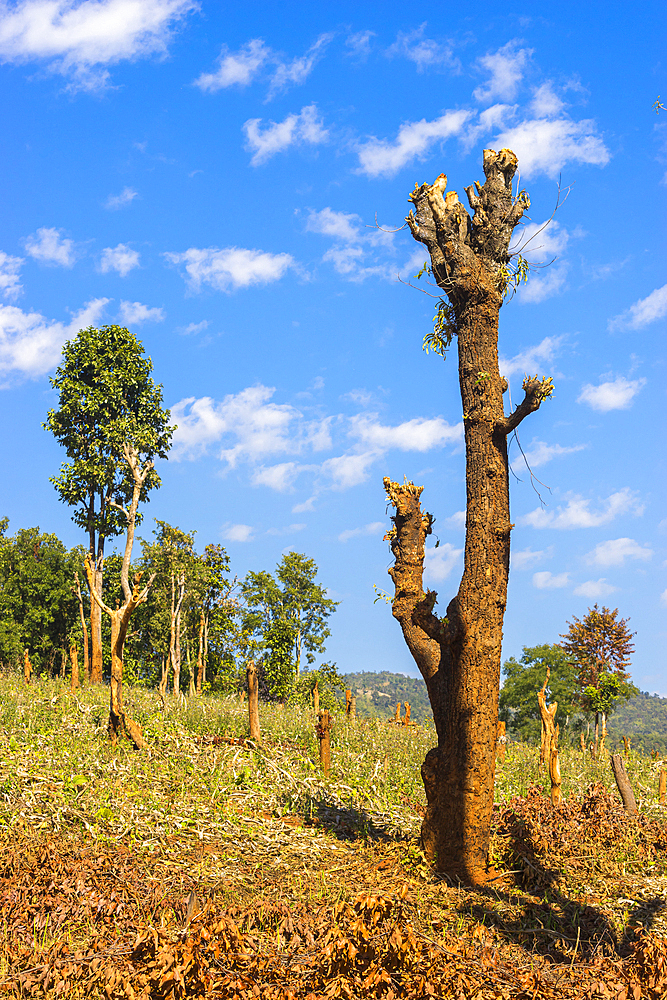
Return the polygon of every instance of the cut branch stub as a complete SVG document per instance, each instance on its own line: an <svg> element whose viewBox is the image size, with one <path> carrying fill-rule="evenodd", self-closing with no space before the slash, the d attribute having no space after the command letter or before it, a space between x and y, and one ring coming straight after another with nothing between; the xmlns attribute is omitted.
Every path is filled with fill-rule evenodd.
<svg viewBox="0 0 667 1000"><path fill-rule="evenodd" d="M620 754L613 754L611 757L611 765L615 780L625 809L629 815L636 815L638 811L634 793L626 771Z"/></svg>
<svg viewBox="0 0 667 1000"><path fill-rule="evenodd" d="M320 713L316 730L316 734L320 743L320 761L322 770L325 776L328 776L331 765L330 734L331 730L331 717L328 710L324 710Z"/></svg>
<svg viewBox="0 0 667 1000"><path fill-rule="evenodd" d="M248 711L249 709L249 734L251 739L260 742L261 740L261 734L259 718L258 695L259 686L256 666L254 660L250 660L247 665Z"/></svg>

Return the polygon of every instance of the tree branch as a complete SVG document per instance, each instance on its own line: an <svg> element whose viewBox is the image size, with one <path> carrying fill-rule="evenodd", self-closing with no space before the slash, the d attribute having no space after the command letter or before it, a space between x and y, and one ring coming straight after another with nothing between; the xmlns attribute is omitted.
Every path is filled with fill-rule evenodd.
<svg viewBox="0 0 667 1000"><path fill-rule="evenodd" d="M95 590L93 579L93 569L89 554L87 556L84 564L85 566L86 576L91 596L97 605L111 617L114 617L115 612L105 604Z"/></svg>
<svg viewBox="0 0 667 1000"><path fill-rule="evenodd" d="M525 417L529 414L538 410L543 400L552 396L554 387L552 378L540 378L536 375L531 377L525 376L522 386L525 395L523 400L511 414L496 425L506 435L516 429Z"/></svg>

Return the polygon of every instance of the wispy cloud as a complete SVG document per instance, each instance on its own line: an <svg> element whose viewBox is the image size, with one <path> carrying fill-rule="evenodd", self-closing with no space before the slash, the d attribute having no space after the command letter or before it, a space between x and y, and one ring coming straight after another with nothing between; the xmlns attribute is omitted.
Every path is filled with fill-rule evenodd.
<svg viewBox="0 0 667 1000"><path fill-rule="evenodd" d="M385 51L388 57L403 57L416 64L418 72L422 73L428 69L448 68L456 71L460 70L460 62L454 55L454 47L451 41L437 41L425 36L426 21L420 27L409 32L398 32L396 42Z"/></svg>
<svg viewBox="0 0 667 1000"><path fill-rule="evenodd" d="M126 186L118 195L109 195L104 204L105 208L113 211L124 207L129 204L138 197L138 192L133 188Z"/></svg>
<svg viewBox="0 0 667 1000"><path fill-rule="evenodd" d="M365 413L351 418L349 432L350 436L359 440L363 447L373 448L383 451L393 448L406 451L426 452L436 447L442 447L449 444L460 444L463 440L463 423L452 425L440 417L430 419L424 418L415 418L394 426L384 425L379 422L377 414Z"/></svg>
<svg viewBox="0 0 667 1000"><path fill-rule="evenodd" d="M521 523L537 528L571 529L596 527L609 523L621 514L630 513L637 515L643 514L643 506L637 499L635 493L627 487L612 494L606 499L599 502L597 509L591 509L591 500L573 494L564 506L559 506L556 511L539 507L522 518Z"/></svg>
<svg viewBox="0 0 667 1000"><path fill-rule="evenodd" d="M599 542L594 549L586 555L586 561L590 564L606 567L615 566L624 566L626 559L644 561L650 561L653 555L653 551L649 546L641 545L633 539L626 537Z"/></svg>
<svg viewBox="0 0 667 1000"><path fill-rule="evenodd" d="M530 547L523 550L511 553L511 569L516 570L524 570L529 569L543 560L547 554L547 550L532 551Z"/></svg>
<svg viewBox="0 0 667 1000"><path fill-rule="evenodd" d="M342 542L346 542L353 538L368 536L378 536L384 533L386 529L385 523L381 521L377 521L352 529L346 529L338 535L338 540Z"/></svg>
<svg viewBox="0 0 667 1000"><path fill-rule="evenodd" d="M164 54L175 25L199 5L193 0L51 0L20 0L10 6L4 3L0 11L0 60L9 63L43 62L51 72L63 75L69 79L71 89L95 90L107 86L110 73L105 67L127 60L132 61L155 54Z"/></svg>
<svg viewBox="0 0 667 1000"><path fill-rule="evenodd" d="M365 226L361 218L353 213L346 213L326 207L320 211L310 211L306 224L305 230L331 238L335 244L323 254L323 261L331 264L339 274L354 282L361 282L372 276L394 281L397 273L413 267L414 251L401 267L396 260L397 249L394 240L396 234L379 227ZM419 254L420 261L424 254Z"/></svg>
<svg viewBox="0 0 667 1000"><path fill-rule="evenodd" d="M586 581L574 588L573 593L574 595L583 597L589 600L598 599L607 596L617 590L618 588L607 583L605 578L601 578L596 581L591 580Z"/></svg>
<svg viewBox="0 0 667 1000"><path fill-rule="evenodd" d="M185 336L187 336L201 332L208 328L209 324L208 320L203 320L197 323L193 322L182 328L179 328L178 332Z"/></svg>
<svg viewBox="0 0 667 1000"><path fill-rule="evenodd" d="M610 161L610 154L598 132L595 122L591 120L574 121L567 116L554 119L541 118L523 121L499 134L495 140L496 147L507 147L512 149L518 157L522 179L529 179L542 175L556 179L568 163L579 163L604 167Z"/></svg>
<svg viewBox="0 0 667 1000"><path fill-rule="evenodd" d="M603 413L616 409L627 409L631 406L635 396L639 393L646 383L646 379L629 380L619 375L615 380L604 382L596 386L589 384L584 385L577 401L588 405L593 409Z"/></svg>
<svg viewBox="0 0 667 1000"><path fill-rule="evenodd" d="M474 98L481 103L486 103L497 99L501 100L510 101L514 99L524 74L525 68L534 50L523 48L518 48L519 42L513 40L493 53L489 53L479 59L478 64L479 68L490 75L487 83L477 88L473 93Z"/></svg>
<svg viewBox="0 0 667 1000"><path fill-rule="evenodd" d="M213 93L227 87L234 86L244 87L249 85L256 77L262 68L272 56L272 52L262 39L252 39L235 52L230 52L227 46L223 44L218 62L218 68L212 73L203 73L194 81L194 85L206 92Z"/></svg>
<svg viewBox="0 0 667 1000"><path fill-rule="evenodd" d="M558 259L565 250L570 238L569 232L551 219L541 223L527 223L515 233L515 239L511 251L520 253L532 265L529 281L518 288L519 301L523 303L539 303L559 292L564 286L567 273L567 262Z"/></svg>
<svg viewBox="0 0 667 1000"><path fill-rule="evenodd" d="M327 47L334 37L334 33L322 33L303 56L295 58L288 62L279 62L271 78L267 99L271 100L274 96L287 90L292 86L302 84L308 77L325 52Z"/></svg>
<svg viewBox="0 0 667 1000"><path fill-rule="evenodd" d="M549 571L541 571L534 574L532 580L533 586L538 589L559 589L568 585L570 575L566 572L554 575Z"/></svg>
<svg viewBox="0 0 667 1000"><path fill-rule="evenodd" d="M191 248L182 253L170 252L163 255L171 263L184 266L186 280L191 291L200 292L205 284L218 291L231 291L256 285L271 283L282 278L288 269L295 267L295 262L292 256L286 253L274 254L258 250L233 247L221 248L212 247L203 249Z"/></svg>
<svg viewBox="0 0 667 1000"><path fill-rule="evenodd" d="M540 343L521 352L509 359L503 357L499 358L500 371L506 378L516 373L532 374L539 370L542 366L546 366L547 372L553 369L553 363L565 339L564 335L556 337L545 337Z"/></svg>
<svg viewBox="0 0 667 1000"><path fill-rule="evenodd" d="M226 541L245 543L253 540L254 527L244 524L228 524L223 527L222 536Z"/></svg>
<svg viewBox="0 0 667 1000"><path fill-rule="evenodd" d="M128 326L132 326L141 325L146 322L162 322L165 318L165 314L163 309L159 307L149 307L139 302L133 302L122 300L120 304L120 317L122 322Z"/></svg>
<svg viewBox="0 0 667 1000"><path fill-rule="evenodd" d="M26 313L14 306L0 305L0 374L9 375L35 377L45 374L57 364L64 342L74 337L80 329L97 324L109 299L99 298L90 301L76 314L68 324L48 320L38 312Z"/></svg>
<svg viewBox="0 0 667 1000"><path fill-rule="evenodd" d="M555 458L561 457L584 450L587 446L582 444L571 446L562 446L558 444L547 444L546 442L534 440L529 447L524 449L525 458L532 469L536 468L549 462ZM515 469L524 464L524 455L520 455L513 460L512 465Z"/></svg>
<svg viewBox="0 0 667 1000"><path fill-rule="evenodd" d="M667 315L667 283L643 299L638 300L623 313L611 319L608 326L611 331L627 329L640 329L649 324L663 318Z"/></svg>
<svg viewBox="0 0 667 1000"><path fill-rule="evenodd" d="M328 140L329 135L317 113L316 105L312 104L303 108L299 114L290 114L280 123L271 122L262 128L262 119L251 119L245 122L243 129L246 139L246 148L253 153L250 163L254 166L258 166L277 154L294 145L316 145L324 143Z"/></svg>
<svg viewBox="0 0 667 1000"><path fill-rule="evenodd" d="M125 244L119 243L116 247L112 248L108 247L103 249L100 262L99 269L101 273L107 273L111 271L116 271L121 277L125 277L132 270L139 266L140 256L139 252L130 248Z"/></svg>
<svg viewBox="0 0 667 1000"><path fill-rule="evenodd" d="M12 300L18 297L22 291L22 286L20 282L20 271L21 267L24 262L22 258L12 256L0 251L0 293L6 299Z"/></svg>
<svg viewBox="0 0 667 1000"><path fill-rule="evenodd" d="M59 266L70 268L75 264L76 256L74 241L62 236L62 230L51 228L43 227L25 239L24 243L26 251L31 257L41 263L53 266Z"/></svg>
<svg viewBox="0 0 667 1000"><path fill-rule="evenodd" d="M461 133L466 122L473 113L465 110L449 110L438 118L430 121L425 119L415 122L405 122L399 129L397 137L393 140L381 140L373 136L357 146L359 165L358 171L370 177L392 177L404 167L426 156L433 146Z"/></svg>
<svg viewBox="0 0 667 1000"><path fill-rule="evenodd" d="M355 58L360 61L365 60L370 54L372 47L372 39L377 36L375 32L368 30L364 30L349 35L345 42L345 46L348 51L346 54Z"/></svg>

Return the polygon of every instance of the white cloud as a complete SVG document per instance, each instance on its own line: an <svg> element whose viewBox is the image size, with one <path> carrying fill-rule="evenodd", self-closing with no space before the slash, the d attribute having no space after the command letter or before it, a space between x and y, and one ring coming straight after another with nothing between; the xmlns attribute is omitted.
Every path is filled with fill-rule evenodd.
<svg viewBox="0 0 667 1000"><path fill-rule="evenodd" d="M645 298L639 300L623 313L610 320L608 326L610 330L639 329L657 320L661 319L667 315L667 283L661 287L655 290Z"/></svg>
<svg viewBox="0 0 667 1000"><path fill-rule="evenodd" d="M298 532L303 530L308 526L304 523L294 523L282 528L273 528L267 529L266 534L277 536Z"/></svg>
<svg viewBox="0 0 667 1000"><path fill-rule="evenodd" d="M471 112L463 110L455 111L446 111L441 117L431 121L423 120L404 123L399 129L397 138L393 141L371 138L357 147L360 166L358 170L370 177L391 177L408 164L417 159L424 158L434 144L461 133L465 122L471 117Z"/></svg>
<svg viewBox="0 0 667 1000"><path fill-rule="evenodd" d="M324 475L330 477L333 489L344 490L367 481L370 467L379 456L377 452L372 451L359 454L347 454L328 459L322 463L321 470Z"/></svg>
<svg viewBox="0 0 667 1000"><path fill-rule="evenodd" d="M349 432L351 437L358 438L363 445L381 450L396 448L401 450L425 452L435 447L441 447L447 444L459 444L463 439L463 424L451 425L441 417L433 418L415 418L394 426L379 424L376 414L360 414L351 418Z"/></svg>
<svg viewBox="0 0 667 1000"><path fill-rule="evenodd" d="M71 268L75 262L76 258L74 243L71 239L63 238L59 229L43 227L25 239L24 244L27 253L40 263Z"/></svg>
<svg viewBox="0 0 667 1000"><path fill-rule="evenodd" d="M585 449L587 445L563 446L556 444L550 445L542 441L533 441L530 447L524 450L526 460L531 468L536 468L549 462L554 458L578 452ZM524 462L524 456L520 455L515 458L512 463L513 467L521 466Z"/></svg>
<svg viewBox="0 0 667 1000"><path fill-rule="evenodd" d="M246 137L246 148L252 152L251 165L257 166L293 145L311 144L316 145L327 141L329 134L318 117L316 105L312 104L302 108L299 114L290 114L281 122L271 122L263 128L261 127L262 119L249 119L242 127Z"/></svg>
<svg viewBox="0 0 667 1000"><path fill-rule="evenodd" d="M460 529L465 528L466 522L466 510L458 511L446 519L444 523L448 526L455 529Z"/></svg>
<svg viewBox="0 0 667 1000"><path fill-rule="evenodd" d="M614 381L604 382L597 386L590 384L584 385L577 401L588 404L592 408L600 412L607 412L614 409L628 409L631 405L634 398L646 383L646 379L629 380L619 375Z"/></svg>
<svg viewBox="0 0 667 1000"><path fill-rule="evenodd" d="M39 313L25 313L17 307L0 305L0 374L17 373L22 376L35 377L45 374L57 364L64 343L75 336L79 330L96 324L109 300L105 298L90 300L74 317L69 324L48 320Z"/></svg>
<svg viewBox="0 0 667 1000"><path fill-rule="evenodd" d="M11 63L46 62L49 71L70 77L72 89L96 89L107 85L109 74L104 67L126 60L133 60L153 54L165 54L173 24L198 6L193 0L42 0L20 0L11 6L4 4L0 11L0 60Z"/></svg>
<svg viewBox="0 0 667 1000"><path fill-rule="evenodd" d="M130 271L139 266L140 254L126 245L119 243L116 247L112 248L108 247L103 249L99 267L100 273L107 273L112 270L117 272L121 277L125 277Z"/></svg>
<svg viewBox="0 0 667 1000"><path fill-rule="evenodd" d="M539 87L534 90L533 97L531 104L531 112L538 119L554 117L562 111L564 105L561 99L554 93L552 81L547 81Z"/></svg>
<svg viewBox="0 0 667 1000"><path fill-rule="evenodd" d="M544 559L547 553L545 549L534 552L529 548L515 552L511 552L511 569L518 570L530 569L533 565L537 564Z"/></svg>
<svg viewBox="0 0 667 1000"><path fill-rule="evenodd" d="M310 210L305 229L334 239L338 244L323 253L323 261L332 263L336 271L351 281L360 282L371 276L394 280L397 270L414 269L414 252L402 268L395 263L394 232L375 226L364 226L360 217L353 213L345 213L326 207L319 212ZM418 251L417 257L421 263L424 254Z"/></svg>
<svg viewBox="0 0 667 1000"><path fill-rule="evenodd" d="M187 336L193 334L199 333L208 328L209 324L208 320L203 320L198 323L192 322L185 327L178 330L183 335Z"/></svg>
<svg viewBox="0 0 667 1000"><path fill-rule="evenodd" d="M660 594L660 599L661 603L667 606L667 589Z"/></svg>
<svg viewBox="0 0 667 1000"><path fill-rule="evenodd" d="M0 294L7 299L15 299L22 291L22 286L20 282L20 268L24 262L22 258L12 256L0 251Z"/></svg>
<svg viewBox="0 0 667 1000"><path fill-rule="evenodd" d="M164 310L159 307L149 307L139 302L130 302L125 300L121 300L120 307L120 317L122 322L127 326L140 325L146 322L160 322L164 320L165 316Z"/></svg>
<svg viewBox="0 0 667 1000"><path fill-rule="evenodd" d="M596 581L590 580L583 583L576 587L573 591L574 595L584 597L588 599L597 599L606 596L619 589L605 582L605 577Z"/></svg>
<svg viewBox="0 0 667 1000"><path fill-rule="evenodd" d="M223 45L220 53L218 69L212 73L203 73L193 83L203 91L213 93L221 89L236 85L242 87L249 85L271 56L271 49L267 47L262 39L251 39L236 52L230 52L227 46Z"/></svg>
<svg viewBox="0 0 667 1000"><path fill-rule="evenodd" d="M482 57L478 61L479 66L490 74L490 78L486 84L477 88L473 93L476 100L482 103L488 102L498 98L502 100L513 100L523 77L524 70L533 50L527 49L517 49L517 41L511 41L494 53L490 53Z"/></svg>
<svg viewBox="0 0 667 1000"><path fill-rule="evenodd" d="M208 285L217 291L228 291L259 284L266 284L280 279L290 267L295 267L294 259L287 253L273 254L266 252L233 247L222 248L211 247L206 249L191 248L181 253L164 253L165 258L172 263L185 265L186 279L191 290L197 292L201 291L202 285Z"/></svg>
<svg viewBox="0 0 667 1000"><path fill-rule="evenodd" d="M334 37L334 33L322 33L304 55L296 58L287 63L279 63L272 76L268 96L269 100L279 93L283 92L291 86L302 84L310 74L316 64L322 57L328 45Z"/></svg>
<svg viewBox="0 0 667 1000"><path fill-rule="evenodd" d="M291 489L294 481L300 470L298 464L294 462L287 462L268 467L262 466L255 470L252 475L252 485L264 485L279 492L285 492Z"/></svg>
<svg viewBox="0 0 667 1000"><path fill-rule="evenodd" d="M624 537L598 543L595 548L585 557L588 563L604 567L624 565L626 559L634 559L642 561L649 561L652 557L653 551L650 547L641 545L631 538Z"/></svg>
<svg viewBox="0 0 667 1000"><path fill-rule="evenodd" d="M462 547L458 549L447 542L441 542L437 548L434 546L426 548L425 552L424 575L427 582L438 583L444 581L459 562L463 553Z"/></svg>
<svg viewBox="0 0 667 1000"><path fill-rule="evenodd" d="M342 542L346 542L353 538L365 536L375 536L383 534L385 530L385 524L381 521L376 521L354 529L349 529L345 530L338 535L338 540Z"/></svg>
<svg viewBox="0 0 667 1000"><path fill-rule="evenodd" d="M223 528L222 537L228 541L245 543L253 540L254 527L244 524L228 524Z"/></svg>
<svg viewBox="0 0 667 1000"><path fill-rule="evenodd" d="M569 575L567 572L555 575L548 571L541 571L534 574L532 580L533 586L538 589L558 589L567 586L569 581Z"/></svg>
<svg viewBox="0 0 667 1000"><path fill-rule="evenodd" d="M567 262L557 260L565 250L570 238L569 232L551 219L541 223L528 223L521 227L515 235L515 243L510 247L510 252L519 252L532 266L528 282L520 285L518 290L519 298L522 303L539 303L561 290L565 282L567 273Z"/></svg>
<svg viewBox="0 0 667 1000"><path fill-rule="evenodd" d="M370 53L371 49L371 39L376 37L376 33L370 30L366 30L352 34L346 39L345 46L349 51L347 54L361 60L366 59Z"/></svg>
<svg viewBox="0 0 667 1000"><path fill-rule="evenodd" d="M605 500L600 503L597 510L590 510L591 501L578 495L571 496L564 507L560 506L556 512L539 507L522 518L522 523L537 528L571 529L597 527L608 523L621 514L628 513L639 515L643 512L643 507L637 500L634 493L627 487L612 494Z"/></svg>
<svg viewBox="0 0 667 1000"><path fill-rule="evenodd" d="M134 189L130 187L126 187L117 195L109 195L104 203L104 207L109 210L117 210L131 203L134 199L138 197L138 192Z"/></svg>
<svg viewBox="0 0 667 1000"><path fill-rule="evenodd" d="M440 42L424 37L426 23L423 23L420 27L410 32L398 32L396 42L385 52L388 57L401 56L415 63L419 73L424 72L426 68L440 67L459 68L459 61L453 55L453 45L450 41Z"/></svg>
<svg viewBox="0 0 667 1000"><path fill-rule="evenodd" d="M519 353L510 359L500 357L499 362L501 374L508 378L518 372L525 374L535 373L541 366L546 365L548 369L553 366L553 362L565 338L562 336L557 337L546 337L537 345Z"/></svg>
<svg viewBox="0 0 667 1000"><path fill-rule="evenodd" d="M565 117L554 119L542 118L524 121L502 132L495 140L495 146L511 148L517 154L522 179L530 179L542 174L554 179L558 177L567 163L571 162L603 166L609 162L610 154L602 139L597 133L595 122L591 120L574 121Z"/></svg>
<svg viewBox="0 0 667 1000"><path fill-rule="evenodd" d="M328 236L351 243L356 242L360 239L359 227L362 221L360 217L353 213L345 213L332 210L329 206L318 212L310 211L306 224L306 230L312 232Z"/></svg>

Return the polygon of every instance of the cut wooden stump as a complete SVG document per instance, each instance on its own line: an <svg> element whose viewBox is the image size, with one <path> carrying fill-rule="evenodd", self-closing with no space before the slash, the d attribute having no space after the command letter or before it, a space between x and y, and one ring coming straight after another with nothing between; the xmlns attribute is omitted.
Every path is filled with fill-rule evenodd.
<svg viewBox="0 0 667 1000"><path fill-rule="evenodd" d="M667 783L667 771L663 770L660 770L659 775L659 801L660 805L666 805Z"/></svg>
<svg viewBox="0 0 667 1000"><path fill-rule="evenodd" d="M318 723L316 727L316 733L320 742L320 761L322 770L325 776L328 776L331 765L330 734L331 728L331 718L330 714L327 710L323 710L319 715Z"/></svg>
<svg viewBox="0 0 667 1000"><path fill-rule="evenodd" d="M620 754L613 754L611 757L611 764L616 782L625 810L631 815L636 815L638 811L634 793L631 785Z"/></svg>
<svg viewBox="0 0 667 1000"><path fill-rule="evenodd" d="M247 667L248 706L249 714L249 732L250 738L259 742L261 741L261 734L259 718L258 695L258 679L256 666L254 660L249 660Z"/></svg>

